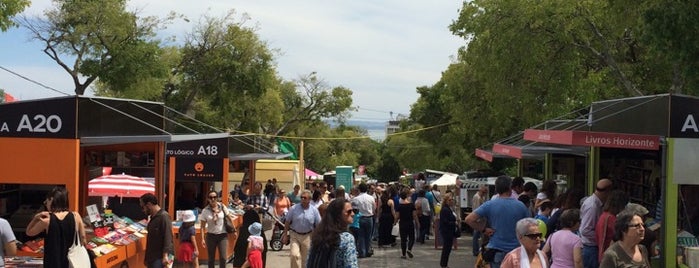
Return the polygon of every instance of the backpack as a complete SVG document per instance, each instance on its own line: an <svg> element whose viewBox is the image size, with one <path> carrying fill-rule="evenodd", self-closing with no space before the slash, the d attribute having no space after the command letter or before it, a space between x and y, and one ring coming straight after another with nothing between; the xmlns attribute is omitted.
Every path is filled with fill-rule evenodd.
<svg viewBox="0 0 699 268"><path fill-rule="evenodd" d="M327 244L319 247L312 247L310 253L308 257L307 264L306 268L322 268L337 267L337 248L330 248Z"/></svg>

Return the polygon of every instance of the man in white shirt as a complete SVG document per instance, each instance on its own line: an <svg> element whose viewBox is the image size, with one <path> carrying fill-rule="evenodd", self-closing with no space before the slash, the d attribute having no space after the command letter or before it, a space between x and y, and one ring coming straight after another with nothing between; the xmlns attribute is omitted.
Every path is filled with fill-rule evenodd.
<svg viewBox="0 0 699 268"><path fill-rule="evenodd" d="M352 202L353 207L357 207L358 210L362 215L359 221L358 248L359 258L371 257L370 251L371 247L371 239L374 222L374 215L376 208L376 203L375 198L367 193L368 188L365 183L361 183L358 187L360 194L353 199Z"/></svg>

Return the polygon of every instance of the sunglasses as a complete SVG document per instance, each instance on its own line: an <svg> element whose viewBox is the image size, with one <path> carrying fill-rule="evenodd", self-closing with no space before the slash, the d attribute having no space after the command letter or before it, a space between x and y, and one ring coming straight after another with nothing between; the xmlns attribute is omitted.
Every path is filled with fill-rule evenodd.
<svg viewBox="0 0 699 268"><path fill-rule="evenodd" d="M208 196L209 199L215 199L218 197L216 196Z"/></svg>
<svg viewBox="0 0 699 268"><path fill-rule="evenodd" d="M353 210L347 210L345 213L348 215L353 215L351 214L356 213L355 210L356 209L351 209Z"/></svg>
<svg viewBox="0 0 699 268"><path fill-rule="evenodd" d="M643 226L643 224L642 223L639 223L635 224L631 224L627 226L630 228L639 228Z"/></svg>
<svg viewBox="0 0 699 268"><path fill-rule="evenodd" d="M305 200L310 198L309 197L303 196L300 198Z"/></svg>
<svg viewBox="0 0 699 268"><path fill-rule="evenodd" d="M527 234L523 235L533 240L541 239L543 234L541 233L533 233L529 234Z"/></svg>

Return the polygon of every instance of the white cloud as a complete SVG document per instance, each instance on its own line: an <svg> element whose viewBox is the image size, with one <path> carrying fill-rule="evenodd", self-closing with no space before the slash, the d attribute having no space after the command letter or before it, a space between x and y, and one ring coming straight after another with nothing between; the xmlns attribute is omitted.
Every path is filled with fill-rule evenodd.
<svg viewBox="0 0 699 268"><path fill-rule="evenodd" d="M450 58L464 42L450 33L446 27L458 16L462 1L369 1L311 0L305 1L231 0L130 0L129 7L141 10L141 15L165 16L171 11L186 15L190 22L179 20L165 30L163 36L175 35L180 40L199 20L203 14L218 17L225 15L230 9L235 9L239 17L246 12L251 18L247 25L257 25L261 39L267 41L271 48L281 49L281 53L277 59L279 75L287 79L294 79L301 75L315 71L332 86L345 86L354 91L354 104L370 109L408 114L410 105L418 98L415 87L435 84L450 62ZM39 69L45 70L44 76L34 76L41 81L50 70L51 78L42 81L64 86L66 82L52 76L69 77L59 69L47 67L46 63L38 64L31 71L28 63L23 68L32 74ZM27 13L38 14L51 5L49 0L34 0ZM361 110L355 116L365 118L389 118L388 114ZM2 74L0 81L10 81L15 79ZM0 59L6 53L0 50Z"/></svg>

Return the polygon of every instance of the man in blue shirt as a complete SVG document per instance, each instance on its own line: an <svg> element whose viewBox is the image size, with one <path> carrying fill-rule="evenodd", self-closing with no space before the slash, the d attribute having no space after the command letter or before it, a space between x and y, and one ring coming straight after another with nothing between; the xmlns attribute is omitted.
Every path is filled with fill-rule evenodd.
<svg viewBox="0 0 699 268"><path fill-rule="evenodd" d="M284 231L282 237L282 242L285 244L290 242L290 259L292 268L305 268L311 242L311 233L316 226L320 223L321 219L320 214L316 207L310 205L312 194L309 190L304 190L301 194L301 202L292 206L287 214L286 218Z"/></svg>
<svg viewBox="0 0 699 268"><path fill-rule="evenodd" d="M495 185L496 191L499 194L499 198L486 202L465 218L465 222L475 230L490 236L490 240L486 248L490 251L494 249L495 253L492 260L488 260L492 268L499 268L506 254L516 248L520 246L516 233L516 224L519 220L530 216L529 210L524 205L524 204L516 199L508 198L511 193L511 188L512 179L508 176L501 176L496 179ZM486 229L486 222L491 226Z"/></svg>

